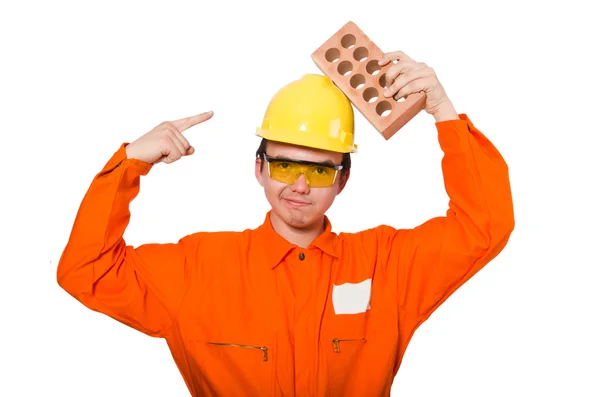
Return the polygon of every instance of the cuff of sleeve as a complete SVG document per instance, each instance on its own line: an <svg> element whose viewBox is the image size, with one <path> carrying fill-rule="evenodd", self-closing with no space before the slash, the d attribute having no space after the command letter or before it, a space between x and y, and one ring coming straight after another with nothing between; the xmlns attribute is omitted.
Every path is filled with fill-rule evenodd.
<svg viewBox="0 0 600 397"><path fill-rule="evenodd" d="M100 174L108 173L112 171L118 167L126 167L135 169L139 175L146 175L150 171L153 166L154 165L137 159L128 159L126 152L126 147L130 142L124 142L108 161L102 170Z"/></svg>
<svg viewBox="0 0 600 397"><path fill-rule="evenodd" d="M474 130L474 126L467 114L461 113L458 120L447 120L434 123L439 133L447 129L456 129L465 128L469 131Z"/></svg>
<svg viewBox="0 0 600 397"><path fill-rule="evenodd" d="M463 146L463 142L467 142L469 135L476 131L474 125L466 114L461 113L458 120L447 120L439 122L436 122L436 126L438 133L438 140L444 152L449 153L462 150Z"/></svg>

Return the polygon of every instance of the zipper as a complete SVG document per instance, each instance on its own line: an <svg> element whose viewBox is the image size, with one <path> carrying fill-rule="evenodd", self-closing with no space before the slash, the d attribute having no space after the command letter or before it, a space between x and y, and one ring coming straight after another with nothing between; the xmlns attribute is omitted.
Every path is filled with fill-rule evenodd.
<svg viewBox="0 0 600 397"><path fill-rule="evenodd" d="M224 343L208 342L209 344L221 346L234 347L239 347L244 348L261 350L263 354L263 361L268 361L268 349L267 347L263 347L246 345L238 344Z"/></svg>
<svg viewBox="0 0 600 397"><path fill-rule="evenodd" d="M340 353L340 342L348 342L359 341L363 341L366 339L365 338L345 339L338 339L336 338L331 340L334 345L334 352L336 353Z"/></svg>

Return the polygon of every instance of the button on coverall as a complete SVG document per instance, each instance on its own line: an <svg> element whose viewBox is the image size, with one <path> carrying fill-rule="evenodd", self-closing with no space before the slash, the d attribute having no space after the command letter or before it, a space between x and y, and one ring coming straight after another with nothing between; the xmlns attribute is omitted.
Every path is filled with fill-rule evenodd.
<svg viewBox="0 0 600 397"><path fill-rule="evenodd" d="M164 338L192 396L390 396L391 385L413 333L437 307L503 249L515 225L507 164L491 142L462 113L459 119L435 123L443 155L442 166L445 185L450 201L446 216L434 218L413 229L396 229L386 225L355 233L333 233L328 218L325 231L306 249L287 242L273 230L268 212L263 224L254 229L234 232L198 232L181 238L177 243L130 246L122 238L130 218L129 205L139 192L141 176L147 175L153 165L134 159L126 159L125 142L95 177L81 203L69 240L58 264L57 279L60 286L89 309L103 313L150 336Z"/></svg>

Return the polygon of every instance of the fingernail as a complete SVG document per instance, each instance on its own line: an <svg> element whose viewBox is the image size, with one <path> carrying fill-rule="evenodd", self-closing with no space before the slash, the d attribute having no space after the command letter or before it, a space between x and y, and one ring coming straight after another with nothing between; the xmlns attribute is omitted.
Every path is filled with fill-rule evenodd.
<svg viewBox="0 0 600 397"><path fill-rule="evenodd" d="M389 96L390 92L387 88L385 91L384 89L384 96Z"/></svg>

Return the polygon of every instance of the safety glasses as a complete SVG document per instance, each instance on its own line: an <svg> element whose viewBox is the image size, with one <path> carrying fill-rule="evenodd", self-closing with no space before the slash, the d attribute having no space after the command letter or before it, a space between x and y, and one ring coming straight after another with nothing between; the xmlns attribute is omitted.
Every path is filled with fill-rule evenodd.
<svg viewBox="0 0 600 397"><path fill-rule="evenodd" d="M264 160L268 162L269 176L274 180L288 184L294 183L300 175L304 175L307 183L311 188L327 187L332 186L336 178L338 171L342 169L343 165L338 165L326 163L320 163L271 157L263 153L262 156Z"/></svg>

